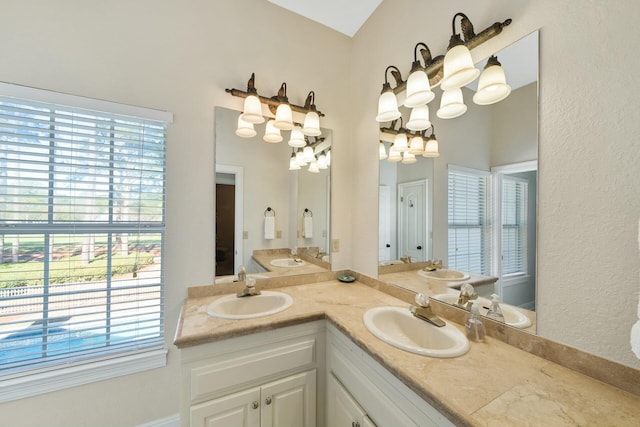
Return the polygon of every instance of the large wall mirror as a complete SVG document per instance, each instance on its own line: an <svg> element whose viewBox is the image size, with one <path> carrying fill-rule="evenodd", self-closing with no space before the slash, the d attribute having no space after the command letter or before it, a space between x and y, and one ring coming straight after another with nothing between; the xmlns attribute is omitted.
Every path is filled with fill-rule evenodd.
<svg viewBox="0 0 640 427"><path fill-rule="evenodd" d="M330 270L329 240L330 236L330 167L319 168L317 172L310 172L308 166L297 170L289 170L293 149L287 144L289 131L282 131L283 140L278 143L269 143L262 140L265 124L255 125L256 137L242 138L236 135L239 112L221 107L215 107L216 187L216 283L235 280L241 266L250 274L257 278L314 273ZM332 131L323 128L321 137L307 137L307 144L313 149L316 156L327 153L332 143Z"/></svg>
<svg viewBox="0 0 640 427"><path fill-rule="evenodd" d="M435 117L440 97L430 103L431 118L439 144L440 157L419 159L414 164L391 163L386 159L380 161L379 279L418 292L434 293L443 291L455 295L465 281L437 281L420 275L423 266L406 266L407 260L415 263L442 259L443 267L464 273L482 289L478 294L488 297L495 292L506 307L512 306L525 313L532 322L525 330L535 332L537 197L538 65L538 31L495 53L513 90L507 98L495 104L482 106L474 104L472 98L477 88L477 82L463 89L464 101L468 108L465 114L457 118L446 120ZM484 276L496 281L489 286L482 285ZM485 60L475 65L482 71Z"/></svg>

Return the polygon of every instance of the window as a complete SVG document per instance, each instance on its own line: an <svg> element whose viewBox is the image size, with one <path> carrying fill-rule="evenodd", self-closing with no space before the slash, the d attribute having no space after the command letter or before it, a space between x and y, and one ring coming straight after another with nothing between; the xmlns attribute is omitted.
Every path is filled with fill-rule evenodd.
<svg viewBox="0 0 640 427"><path fill-rule="evenodd" d="M449 165L448 174L448 266L455 269L485 275L490 274L490 252L491 232L488 219L488 185L489 173L481 171Z"/></svg>
<svg viewBox="0 0 640 427"><path fill-rule="evenodd" d="M0 379L14 380L40 372L50 372L88 363L162 352L164 343L163 297L164 293L163 255L165 199L165 152L166 124L171 120L171 114L10 85L0 85L0 246Z"/></svg>
<svg viewBox="0 0 640 427"><path fill-rule="evenodd" d="M506 275L527 274L527 206L528 184L526 179L505 175L502 182L502 274Z"/></svg>

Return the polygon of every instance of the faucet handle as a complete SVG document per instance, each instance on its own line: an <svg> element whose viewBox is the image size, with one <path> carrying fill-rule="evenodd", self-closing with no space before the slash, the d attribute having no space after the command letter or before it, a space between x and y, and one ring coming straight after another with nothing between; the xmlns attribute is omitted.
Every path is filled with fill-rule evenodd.
<svg viewBox="0 0 640 427"><path fill-rule="evenodd" d="M428 307L429 305L429 296L423 293L417 293L415 297L415 301L418 306L423 307Z"/></svg>

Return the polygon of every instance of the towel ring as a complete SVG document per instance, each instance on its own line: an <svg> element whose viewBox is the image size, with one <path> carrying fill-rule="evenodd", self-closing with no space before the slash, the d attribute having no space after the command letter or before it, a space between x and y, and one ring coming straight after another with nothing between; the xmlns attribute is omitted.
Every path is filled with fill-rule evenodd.
<svg viewBox="0 0 640 427"><path fill-rule="evenodd" d="M303 217L313 217L313 215L312 211L307 208L306 207L303 213Z"/></svg>
<svg viewBox="0 0 640 427"><path fill-rule="evenodd" d="M267 208L264 212L264 216L266 217L271 216L275 217L275 212L271 207L267 207Z"/></svg>

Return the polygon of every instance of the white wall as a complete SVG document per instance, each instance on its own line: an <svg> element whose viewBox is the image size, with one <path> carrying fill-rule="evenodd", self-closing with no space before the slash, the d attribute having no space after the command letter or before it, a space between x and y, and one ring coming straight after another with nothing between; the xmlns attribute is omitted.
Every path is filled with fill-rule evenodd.
<svg viewBox="0 0 640 427"><path fill-rule="evenodd" d="M282 82L287 81L289 101L302 105L309 90L315 90L317 107L327 114L321 125L333 130L333 177L338 182L350 183L351 169L346 166L350 157L349 128L351 109L346 97L350 41L347 37L285 11L263 0L172 1L168 0L90 0L30 1L4 0L2 4L3 24L0 28L1 81L174 112L174 123L168 127L167 167L166 316L166 343L169 350L167 367L0 405L1 423L13 427L43 425L60 426L133 426L178 413L179 400L180 354L172 344L180 308L188 287L212 283L214 266L214 106L240 109L243 101L224 92L224 88L244 89L252 71L256 73L256 88L266 96L275 95ZM331 257L336 269L350 266L351 209L342 209L332 222L335 236L341 239L341 251ZM333 193L335 206L351 206L349 184L335 187Z"/></svg>
<svg viewBox="0 0 640 427"><path fill-rule="evenodd" d="M640 151L637 140L640 130L640 119L637 104L640 88L634 71L640 66L640 57L631 53L640 50L640 39L635 21L640 12L640 3L632 0L601 1L555 0L497 0L478 2L451 1L434 4L418 0L384 1L354 39L352 65L358 76L354 81L353 96L361 105L354 120L355 142L360 158L355 174L356 192L355 202L356 216L375 211L376 201L372 199L377 182L369 178L377 173L376 127L372 125L386 66L396 64L406 75L411 63L413 46L420 41L426 42L434 54L445 52L451 30L451 19L456 12L465 11L478 31L497 21L512 18L513 22L504 33L474 51L474 56L480 59L540 28L539 216L538 243L538 331L543 336L636 368L640 365L630 350L629 331L636 318L639 271L636 240L638 219L640 215ZM375 219L354 223L356 236L362 237L354 254L353 268L375 275L375 243L368 232L375 229ZM434 246L446 236L446 227L434 223ZM442 127L435 126L440 141L445 139ZM444 162L436 162L436 181L440 175L439 169Z"/></svg>

